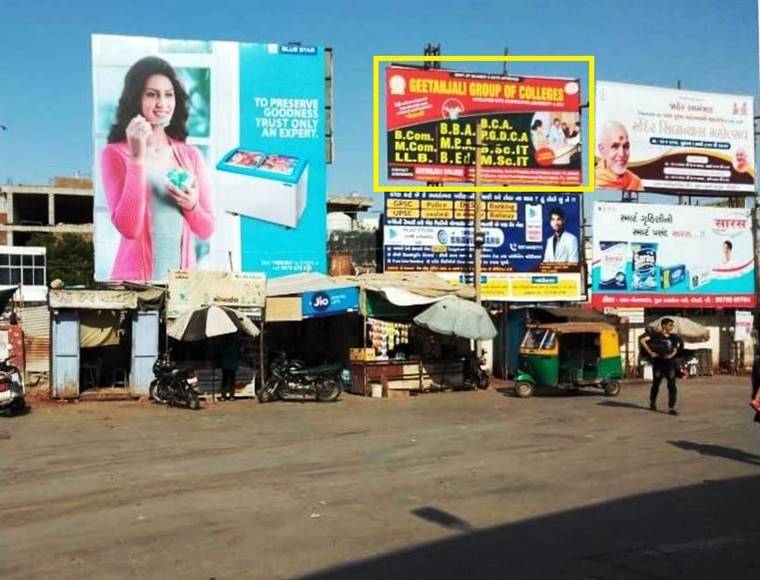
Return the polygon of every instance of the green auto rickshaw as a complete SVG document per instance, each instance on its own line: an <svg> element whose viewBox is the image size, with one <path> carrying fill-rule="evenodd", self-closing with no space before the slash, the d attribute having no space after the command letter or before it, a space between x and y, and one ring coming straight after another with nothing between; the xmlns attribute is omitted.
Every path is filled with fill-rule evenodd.
<svg viewBox="0 0 760 580"><path fill-rule="evenodd" d="M614 326L599 322L565 322L553 323L529 324L520 347L519 366L515 381L515 392L518 397L530 397L536 387L544 387L575 391L583 387L594 387L602 389L607 396L617 396L621 390L620 381L624 376L621 362L619 334Z"/></svg>

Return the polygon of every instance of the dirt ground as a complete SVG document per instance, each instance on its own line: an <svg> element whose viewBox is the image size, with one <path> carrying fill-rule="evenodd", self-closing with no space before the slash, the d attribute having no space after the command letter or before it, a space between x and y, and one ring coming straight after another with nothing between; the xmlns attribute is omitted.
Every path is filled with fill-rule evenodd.
<svg viewBox="0 0 760 580"><path fill-rule="evenodd" d="M75 404L38 404L28 416L0 419L0 574L6 580L148 578L217 579L298 577L337 578L760 578L760 426L751 422L748 378L717 377L683 382L679 417L646 410L647 386L629 384L615 400L592 394L515 399L509 391L432 394L408 399L376 400L347 395L336 404L236 402L212 405L197 413L139 402L91 402Z"/></svg>

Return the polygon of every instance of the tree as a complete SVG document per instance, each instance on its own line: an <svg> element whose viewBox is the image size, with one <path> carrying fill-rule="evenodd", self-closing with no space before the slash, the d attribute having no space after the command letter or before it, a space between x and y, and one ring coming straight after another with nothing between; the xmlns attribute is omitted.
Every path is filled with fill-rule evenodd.
<svg viewBox="0 0 760 580"><path fill-rule="evenodd" d="M65 233L59 236L52 234L35 234L31 236L27 245L45 247L47 251L47 282L60 278L67 286L83 285L90 286L94 283L94 247L92 241L84 238L80 235L69 233Z"/></svg>

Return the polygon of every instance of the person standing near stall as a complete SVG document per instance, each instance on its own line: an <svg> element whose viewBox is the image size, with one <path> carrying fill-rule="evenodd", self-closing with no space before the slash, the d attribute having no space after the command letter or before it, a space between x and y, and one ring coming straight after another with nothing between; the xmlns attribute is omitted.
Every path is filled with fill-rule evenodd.
<svg viewBox="0 0 760 580"><path fill-rule="evenodd" d="M234 400L236 375L240 360L240 354L241 345L237 334L225 335L222 350L222 373L221 400Z"/></svg>

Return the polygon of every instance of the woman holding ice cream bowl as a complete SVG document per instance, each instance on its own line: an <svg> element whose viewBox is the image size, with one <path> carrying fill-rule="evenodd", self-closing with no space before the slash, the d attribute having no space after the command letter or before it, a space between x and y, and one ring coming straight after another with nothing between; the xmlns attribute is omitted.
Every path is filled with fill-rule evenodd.
<svg viewBox="0 0 760 580"><path fill-rule="evenodd" d="M170 63L157 57L145 57L135 63L127 72L114 123L108 135L108 144L101 153L101 173L111 219L121 237L111 276L112 280L163 281L169 268L192 268L195 264L193 235L207 240L214 232L214 221L210 191L203 158L198 149L187 143L188 96Z"/></svg>

